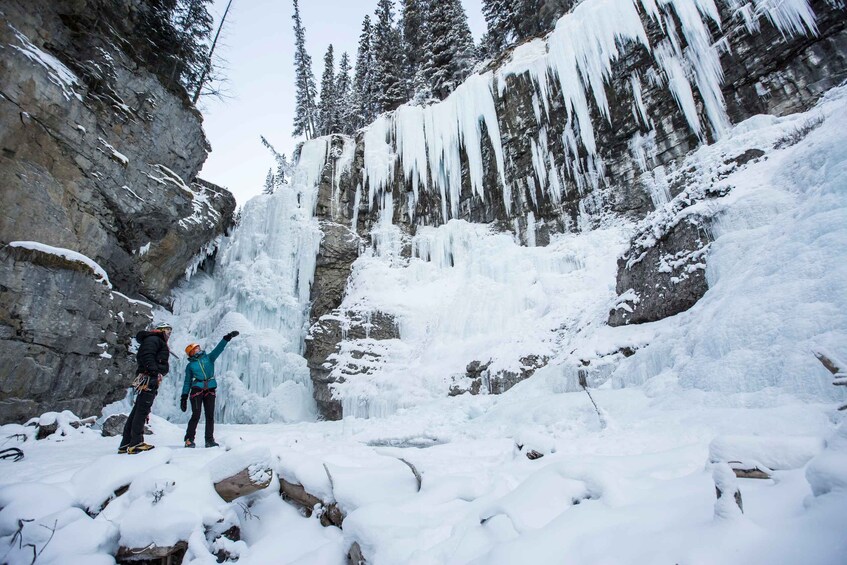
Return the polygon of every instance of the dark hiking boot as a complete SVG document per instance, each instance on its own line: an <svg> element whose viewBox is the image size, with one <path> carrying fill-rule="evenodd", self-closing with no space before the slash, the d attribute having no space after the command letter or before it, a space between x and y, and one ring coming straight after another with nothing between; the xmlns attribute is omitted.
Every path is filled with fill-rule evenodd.
<svg viewBox="0 0 847 565"><path fill-rule="evenodd" d="M128 446L129 445L123 445L119 447L117 453L120 454L127 454Z"/></svg>
<svg viewBox="0 0 847 565"><path fill-rule="evenodd" d="M184 445L185 448L195 448L196 446L195 442L191 440L185 440Z"/></svg>
<svg viewBox="0 0 847 565"><path fill-rule="evenodd" d="M143 442L134 446L130 446L127 450L127 454L135 454L146 451L152 450L155 446Z"/></svg>
<svg viewBox="0 0 847 565"><path fill-rule="evenodd" d="M205 444L205 448L219 447L219 444L213 440L209 441L208 439Z"/></svg>

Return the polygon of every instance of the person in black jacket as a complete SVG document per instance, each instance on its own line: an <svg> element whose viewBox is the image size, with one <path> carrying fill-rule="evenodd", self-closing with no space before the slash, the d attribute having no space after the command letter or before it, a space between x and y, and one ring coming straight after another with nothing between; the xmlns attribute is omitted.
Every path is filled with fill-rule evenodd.
<svg viewBox="0 0 847 565"><path fill-rule="evenodd" d="M124 427L122 440L118 452L132 454L150 450L153 446L144 442L143 431L147 419L158 391L158 387L162 379L169 371L169 351L167 343L173 329L168 323L159 323L153 331L142 331L137 334L136 339L140 345L136 354L137 362L137 377L134 385L138 394L134 405Z"/></svg>

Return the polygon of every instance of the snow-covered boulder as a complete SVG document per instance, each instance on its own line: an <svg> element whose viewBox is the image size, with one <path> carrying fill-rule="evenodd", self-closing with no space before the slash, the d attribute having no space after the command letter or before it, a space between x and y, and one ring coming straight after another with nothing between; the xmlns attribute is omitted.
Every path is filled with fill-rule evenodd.
<svg viewBox="0 0 847 565"><path fill-rule="evenodd" d="M777 470L786 470L802 468L806 463L823 450L825 443L822 438L805 436L753 436L728 435L716 437L709 446L709 459L711 463L726 462L738 462L752 466L761 465L768 469Z"/></svg>
<svg viewBox="0 0 847 565"><path fill-rule="evenodd" d="M806 469L806 477L815 496L820 496L834 492L838 492L847 497L847 419L841 423L833 436L829 439L826 449L823 450L810 461Z"/></svg>

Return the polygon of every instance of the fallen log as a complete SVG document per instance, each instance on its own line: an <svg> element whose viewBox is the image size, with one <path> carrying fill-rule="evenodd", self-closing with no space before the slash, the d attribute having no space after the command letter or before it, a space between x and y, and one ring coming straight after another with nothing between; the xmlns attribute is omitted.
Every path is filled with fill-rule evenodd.
<svg viewBox="0 0 847 565"><path fill-rule="evenodd" d="M422 475L415 466L404 458L397 458L402 462L408 466L414 474L417 484L417 491L420 492L422 485Z"/></svg>
<svg viewBox="0 0 847 565"><path fill-rule="evenodd" d="M763 465L759 465L751 463L746 463L739 461L729 461L728 463L737 478L762 479L771 479L772 471Z"/></svg>
<svg viewBox="0 0 847 565"><path fill-rule="evenodd" d="M847 373L847 367L843 366L843 363L831 354L821 349L813 350L814 355L829 372L834 375L841 373Z"/></svg>
<svg viewBox="0 0 847 565"><path fill-rule="evenodd" d="M817 349L813 351L815 356L828 371L833 375L834 379L832 384L836 386L847 386L847 365L842 361L831 354L821 349ZM847 410L847 403L838 408L839 411Z"/></svg>
<svg viewBox="0 0 847 565"><path fill-rule="evenodd" d="M254 464L240 471L234 475L225 478L214 483L214 487L219 496L227 502L231 502L237 498L251 494L265 488L270 484L273 475L272 471L267 465L261 464Z"/></svg>
<svg viewBox="0 0 847 565"><path fill-rule="evenodd" d="M120 547L116 556L116 560L118 564L122 564L157 561L161 565L175 565L181 563L188 547L188 543L184 541L180 541L172 546L157 546L153 544L143 548L134 548Z"/></svg>
<svg viewBox="0 0 847 565"><path fill-rule="evenodd" d="M321 524L326 527L332 525L341 528L345 516L335 502L326 502L306 491L304 487L297 483L289 482L280 476L280 494L284 500L295 504L303 509L307 516L311 516L313 512L317 509L321 512L320 517Z"/></svg>

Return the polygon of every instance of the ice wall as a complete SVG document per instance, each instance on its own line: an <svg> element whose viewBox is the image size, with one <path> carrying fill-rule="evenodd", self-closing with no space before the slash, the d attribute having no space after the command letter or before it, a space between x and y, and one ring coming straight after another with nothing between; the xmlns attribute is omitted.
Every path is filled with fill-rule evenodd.
<svg viewBox="0 0 847 565"><path fill-rule="evenodd" d="M613 298L617 256L627 243L628 230L623 226L576 235L559 235L546 247L524 247L508 233L498 233L489 226L453 220L439 227L420 227L414 237L407 241L396 226L380 226L378 243L356 261L342 306L342 314L378 312L391 315L399 327L400 339L342 341L333 376L344 377L345 383L333 385L346 417L383 417L403 408L446 396L452 377L462 378L470 361L489 362L492 375L500 371L521 372L521 359L531 355L537 358L553 357L573 329L599 323L608 312L608 305ZM349 367L366 368L351 375ZM411 257L404 257L403 249L411 249Z"/></svg>
<svg viewBox="0 0 847 565"><path fill-rule="evenodd" d="M507 213L512 205L511 189L506 175L496 97L503 95L507 76L527 73L535 86L533 104L538 125L542 127L556 95L565 108L568 120L561 141L566 151L559 163L546 153L546 140L533 144L533 162L540 187L552 202L560 202L570 180L581 192L588 186L596 187L603 182L605 167L597 149L595 116L610 122L609 95L613 65L631 45L644 46L659 72L649 78L651 85L670 91L691 130L702 140L708 132L719 138L729 127L722 92L723 71L720 60L722 42L715 43L708 27L723 25L714 0L585 0L558 21L556 28L544 39L533 40L516 48L508 62L495 71L472 75L443 102L424 107L406 105L377 119L365 132L365 175L370 209L380 205L379 194L388 187L398 166L414 192L408 211L411 220L421 189L440 196L444 220L458 217L463 155L467 163L472 194L485 199L490 188L483 185L482 145L490 143ZM729 7L743 18L750 33L757 33L759 19L766 18L785 36L816 32L814 16L806 0L791 0L783 2L728 0ZM634 73L626 87L634 101L633 112L646 127L653 123L643 104L641 77ZM648 37L648 25L659 26L659 37ZM643 152L635 157L643 163ZM537 212L539 203L531 202Z"/></svg>
<svg viewBox="0 0 847 565"><path fill-rule="evenodd" d="M812 354L820 346L843 357L847 334L847 261L847 135L840 119L847 110L847 88L832 89L812 111L781 117L758 115L729 129L721 141L700 147L676 167L656 168L655 210L636 229L621 218L606 228L553 236L545 247L523 246L488 226L453 219L440 227L419 227L413 237L404 236L399 227L381 222L373 232L375 245L357 259L341 310L366 318L368 312L389 313L399 326L400 339L343 340L333 375L345 381L333 385L346 417L381 417L444 397L452 383L461 382L471 361L490 362L489 373L520 371L522 357L546 357L547 364L531 377L553 392L578 392L577 367L587 371L592 385L608 388L640 387L655 402L673 405L684 391L695 390L710 405L759 407L802 402L843 402L844 394ZM714 237L705 266L710 289L691 309L652 323L611 327L606 322L610 309L616 307L615 279L617 257L632 235L649 247L671 226L690 217L699 217ZM667 182L684 170L688 189L671 200ZM738 155L762 155L743 165L736 164Z"/></svg>
<svg viewBox="0 0 847 565"><path fill-rule="evenodd" d="M171 348L184 358L183 348L190 342L200 343L208 352L228 331L237 330L242 334L232 341L215 365L218 378L217 417L221 422L254 423L311 419L315 416L310 375L303 354L305 333L309 320L310 292L321 235L314 213L320 176L327 161L329 146L328 138L319 138L305 143L290 184L271 195L256 196L244 206L239 224L231 236L222 240L212 274L200 272L175 292ZM173 419L185 419L176 407L182 387L185 363L172 362L172 369L160 396L171 403L161 411Z"/></svg>

